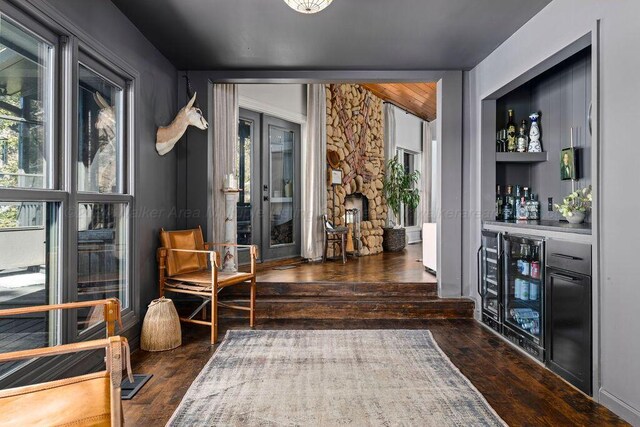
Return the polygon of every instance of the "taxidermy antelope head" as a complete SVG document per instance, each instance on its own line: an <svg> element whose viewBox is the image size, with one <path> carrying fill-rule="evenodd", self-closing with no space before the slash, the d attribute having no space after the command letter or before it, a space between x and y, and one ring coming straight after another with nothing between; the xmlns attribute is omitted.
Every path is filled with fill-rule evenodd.
<svg viewBox="0 0 640 427"><path fill-rule="evenodd" d="M157 132L156 147L157 152L161 155L165 155L174 147L176 143L182 136L190 125L205 130L209 127L199 108L193 106L196 99L195 92L187 105L180 110L171 124L165 127L159 127Z"/></svg>
<svg viewBox="0 0 640 427"><path fill-rule="evenodd" d="M95 102L100 108L97 119L95 123L95 127L98 131L98 135L99 147L94 156L91 162L90 168L93 173L97 174L97 182L100 192L111 192L116 183L116 149L115 145L116 141L116 113L115 106L110 105L99 92L94 92L94 98Z"/></svg>

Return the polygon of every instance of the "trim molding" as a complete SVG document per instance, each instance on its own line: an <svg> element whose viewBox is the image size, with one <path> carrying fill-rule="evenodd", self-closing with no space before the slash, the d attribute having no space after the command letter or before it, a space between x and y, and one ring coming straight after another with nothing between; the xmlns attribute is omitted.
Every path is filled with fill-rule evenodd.
<svg viewBox="0 0 640 427"><path fill-rule="evenodd" d="M634 408L625 402L604 389L605 388L600 388L599 393L599 402L610 409L615 413L628 422L633 425L640 425L640 410Z"/></svg>
<svg viewBox="0 0 640 427"><path fill-rule="evenodd" d="M239 107L260 113L264 113L275 117L299 124L305 124L307 120L307 116L302 114L296 113L277 107L271 105L245 96L239 96Z"/></svg>

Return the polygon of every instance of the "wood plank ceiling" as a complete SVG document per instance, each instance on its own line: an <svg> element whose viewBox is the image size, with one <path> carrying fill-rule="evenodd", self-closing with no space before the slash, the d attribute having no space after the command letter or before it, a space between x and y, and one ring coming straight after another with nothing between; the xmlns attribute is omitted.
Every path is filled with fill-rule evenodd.
<svg viewBox="0 0 640 427"><path fill-rule="evenodd" d="M427 121L433 121L436 117L436 105L437 101L436 94L436 83L384 83L380 84L374 83L365 83L361 85L378 97L395 105Z"/></svg>

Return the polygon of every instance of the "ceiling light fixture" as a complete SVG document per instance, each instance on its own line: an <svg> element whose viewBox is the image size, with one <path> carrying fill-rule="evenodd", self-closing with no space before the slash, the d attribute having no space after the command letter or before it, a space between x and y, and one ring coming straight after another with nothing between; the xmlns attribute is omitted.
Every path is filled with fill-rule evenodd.
<svg viewBox="0 0 640 427"><path fill-rule="evenodd" d="M324 9L330 5L333 0L284 0L287 5L298 12L306 14L311 14L316 13Z"/></svg>

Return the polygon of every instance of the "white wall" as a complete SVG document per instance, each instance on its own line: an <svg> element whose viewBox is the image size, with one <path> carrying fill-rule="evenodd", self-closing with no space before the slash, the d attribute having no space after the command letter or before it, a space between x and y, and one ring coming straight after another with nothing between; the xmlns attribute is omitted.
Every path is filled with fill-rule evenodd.
<svg viewBox="0 0 640 427"><path fill-rule="evenodd" d="M554 0L468 74L466 125L470 126L464 156L469 158L470 175L464 185L469 185L469 212L480 212L480 100L594 29L600 19L599 58L599 74L600 188L596 190L596 201L600 207L596 227L600 228L599 250L599 279L594 277L594 287L600 286L600 327L600 390L595 386L595 397L633 423L640 424L640 336L637 319L640 296L637 267L640 244L638 232L630 222L630 213L637 211L640 206L636 197L631 197L640 147L632 138L634 125L638 121L640 92L637 73L640 68L640 51L637 46L640 36L640 2L636 0ZM464 254L466 269L475 271L475 248L479 246L480 220L473 215L469 223L470 242ZM468 274L466 287L473 293L475 276Z"/></svg>
<svg viewBox="0 0 640 427"><path fill-rule="evenodd" d="M240 107L262 113L266 113L270 115L297 123L304 123L306 120L306 106L307 100L306 85L302 84L239 84L238 86Z"/></svg>

